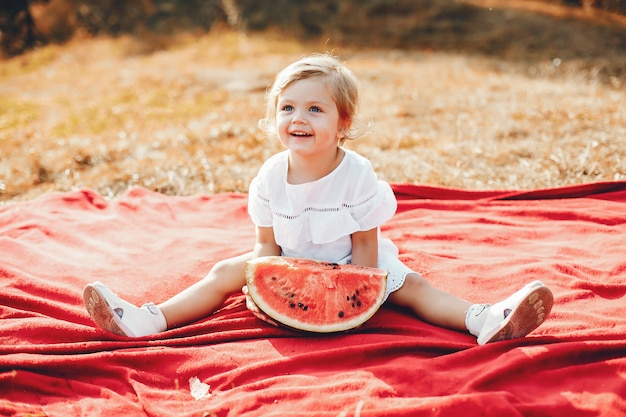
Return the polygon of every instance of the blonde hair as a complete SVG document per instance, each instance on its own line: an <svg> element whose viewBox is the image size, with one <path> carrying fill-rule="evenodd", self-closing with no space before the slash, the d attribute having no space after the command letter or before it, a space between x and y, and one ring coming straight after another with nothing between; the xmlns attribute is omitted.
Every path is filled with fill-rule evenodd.
<svg viewBox="0 0 626 417"><path fill-rule="evenodd" d="M338 58L329 54L314 54L302 58L288 66L278 73L272 86L268 89L266 97L266 113L265 118L259 121L259 126L270 136L276 135L275 127L278 99L284 90L296 81L317 78L321 78L328 88L336 105L340 119L348 122L349 128L340 140L340 145L346 140L356 139L358 134L353 126L356 116L359 97L359 87L357 78Z"/></svg>

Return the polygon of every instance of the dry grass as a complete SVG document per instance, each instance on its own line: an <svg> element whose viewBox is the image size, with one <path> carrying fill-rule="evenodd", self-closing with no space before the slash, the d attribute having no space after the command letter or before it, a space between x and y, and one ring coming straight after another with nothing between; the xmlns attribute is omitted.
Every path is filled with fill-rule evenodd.
<svg viewBox="0 0 626 417"><path fill-rule="evenodd" d="M281 149L277 143L266 139L256 125L264 111L264 92L276 71L306 53L335 49L361 79L363 90L362 121L373 123L367 136L347 145L370 157L381 178L391 182L416 183L474 189L533 189L591 182L626 179L626 86L623 79L614 77L610 83L599 82L590 65L562 63L558 59L537 63L511 62L469 54L417 51L351 49L323 43L302 44L271 33L244 36L225 29L202 36L180 35L174 39L121 37L117 38L76 39L63 46L52 45L0 63L0 203L30 199L47 192L89 187L111 198L134 184L172 195L247 190L247 185L265 158Z"/></svg>

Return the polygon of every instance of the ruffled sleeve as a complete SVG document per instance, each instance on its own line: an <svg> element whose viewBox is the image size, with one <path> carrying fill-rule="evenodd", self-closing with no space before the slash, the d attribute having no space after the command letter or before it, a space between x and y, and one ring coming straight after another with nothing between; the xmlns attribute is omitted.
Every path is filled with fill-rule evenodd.
<svg viewBox="0 0 626 417"><path fill-rule="evenodd" d="M277 171L280 171L280 154L277 154L264 163L257 175L251 182L249 187L248 204L248 212L252 221L256 226L263 227L269 227L273 226L273 220L272 209L270 203L272 192L270 187L272 175L276 175Z"/></svg>
<svg viewBox="0 0 626 417"><path fill-rule="evenodd" d="M248 212L252 221L256 226L263 227L268 227L272 226L272 215L269 203L269 197L262 189L262 181L257 176L250 182L248 205Z"/></svg>
<svg viewBox="0 0 626 417"><path fill-rule="evenodd" d="M379 226L393 217L397 208L397 201L389 184L378 179L368 160L359 158L356 162L360 165L366 165L367 169L359 168L358 172L362 173L356 178L354 184L352 202L348 204L348 209L352 218L358 223L361 231L369 230Z"/></svg>
<svg viewBox="0 0 626 417"><path fill-rule="evenodd" d="M392 190L388 183L381 181L377 181L373 191L365 201L354 206L349 209L352 217L359 225L361 231L369 230L379 226L388 220L392 218L396 211L397 207L397 203Z"/></svg>

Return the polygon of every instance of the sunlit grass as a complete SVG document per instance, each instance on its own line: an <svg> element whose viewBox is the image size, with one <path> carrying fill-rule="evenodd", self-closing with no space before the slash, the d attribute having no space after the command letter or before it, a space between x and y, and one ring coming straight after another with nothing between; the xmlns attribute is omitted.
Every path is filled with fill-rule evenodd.
<svg viewBox="0 0 626 417"><path fill-rule="evenodd" d="M7 146L11 145L8 138L10 133L18 129L28 126L31 122L39 117L41 110L41 104L35 101L25 99L21 99L6 95L0 95L0 144Z"/></svg>
<svg viewBox="0 0 626 417"><path fill-rule="evenodd" d="M0 80L22 74L28 74L40 70L47 65L56 60L62 48L60 45L49 45L45 47L37 49L26 54L3 62L0 66Z"/></svg>
<svg viewBox="0 0 626 417"><path fill-rule="evenodd" d="M66 103L68 115L52 127L50 134L55 137L66 137L74 135L97 135L109 132L130 130L148 126L152 129L162 128L173 123L184 123L188 120L199 117L224 104L227 99L227 94L220 90L204 92L185 97L183 93L165 85L153 85L148 89L117 89L111 94L105 94L97 99L86 103Z"/></svg>
<svg viewBox="0 0 626 417"><path fill-rule="evenodd" d="M222 29L203 35L181 34L165 38L160 36L79 39L62 46L48 46L0 63L0 202L33 198L43 193L89 187L111 198L134 184L171 195L233 191L244 192L263 161L281 148L276 141L265 138L257 123L264 114L264 94L276 71L305 54L332 50L343 57L362 82L362 125L372 124L365 137L347 145L370 158L380 177L390 182L427 184L472 189L530 189L626 178L626 90L622 84L602 84L589 75L587 66L516 63L478 56L426 51L399 51L339 48L326 41L303 43L277 33L247 34Z"/></svg>

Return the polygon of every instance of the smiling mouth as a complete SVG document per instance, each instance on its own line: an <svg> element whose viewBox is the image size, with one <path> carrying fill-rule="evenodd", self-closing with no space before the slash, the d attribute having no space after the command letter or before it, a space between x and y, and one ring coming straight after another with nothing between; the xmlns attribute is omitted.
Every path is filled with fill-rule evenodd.
<svg viewBox="0 0 626 417"><path fill-rule="evenodd" d="M290 132L290 136L301 138L311 137L313 135L305 132L296 131L298 132Z"/></svg>

